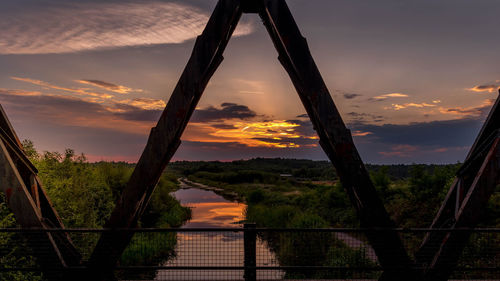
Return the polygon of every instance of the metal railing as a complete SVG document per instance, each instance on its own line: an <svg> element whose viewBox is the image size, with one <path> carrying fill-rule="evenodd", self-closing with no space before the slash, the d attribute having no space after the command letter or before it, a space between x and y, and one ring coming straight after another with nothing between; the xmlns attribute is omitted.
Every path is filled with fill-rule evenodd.
<svg viewBox="0 0 500 281"><path fill-rule="evenodd" d="M10 280L14 276L29 276L26 280L35 279L41 275L42 270L31 255L25 239L35 237L34 233L69 233L74 243L82 254L82 265L69 267L63 270L76 272L85 270L85 264L101 233L126 231L135 233L131 242L123 254L119 263L114 270L117 277L122 280L254 280L305 279L378 279L383 269L378 262L377 256L365 237L367 231L388 231L381 229L354 229L346 228L324 229L271 229L255 228L255 225L248 224L243 228L217 228L129 229L0 229L0 280ZM443 232L466 231L472 234L451 279L500 279L500 229L392 229L399 233L409 253L415 253L427 232Z"/></svg>

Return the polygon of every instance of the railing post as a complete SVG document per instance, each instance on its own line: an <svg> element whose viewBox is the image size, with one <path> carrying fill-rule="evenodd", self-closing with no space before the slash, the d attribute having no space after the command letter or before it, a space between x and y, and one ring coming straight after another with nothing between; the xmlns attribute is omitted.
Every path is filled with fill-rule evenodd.
<svg viewBox="0 0 500 281"><path fill-rule="evenodd" d="M252 223L245 223L244 226L244 268L245 266L244 275L244 281L255 281L256 279L256 233L255 228L256 230L256 224Z"/></svg>

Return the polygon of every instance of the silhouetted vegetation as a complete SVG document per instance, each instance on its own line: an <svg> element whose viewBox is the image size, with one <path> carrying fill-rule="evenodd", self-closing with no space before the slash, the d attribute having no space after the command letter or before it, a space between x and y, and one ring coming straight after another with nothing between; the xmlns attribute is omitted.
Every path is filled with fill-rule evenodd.
<svg viewBox="0 0 500 281"><path fill-rule="evenodd" d="M235 193L247 203L246 217L247 221L256 222L259 227L288 228L357 227L358 221L355 211L329 162L286 159L259 159L245 161L223 162L179 162L171 164L169 169L176 171L192 181L222 188L224 193ZM460 164L440 165L416 165L367 165L374 185L397 227L429 227L450 187ZM354 266L365 267L373 263L365 254L364 250L350 248L340 240L317 233L302 233L298 236L277 234L264 237L282 265L305 265L314 266L347 264ZM500 207L500 190L496 190L487 207L487 213L479 225L485 227L499 227ZM329 277L342 278L353 277L352 273L346 273L339 277L338 272L304 271L299 272L287 271L286 278L320 278ZM405 243L412 252L416 251L423 237L405 236ZM472 243L472 247L466 250L474 253L474 260L482 259L479 253L485 254L484 243ZM363 277L375 277L370 274Z"/></svg>
<svg viewBox="0 0 500 281"><path fill-rule="evenodd" d="M112 163L108 162L88 163L84 154L76 155L73 149L66 149L64 153L50 152L38 153L31 141L24 141L23 145L27 155L39 171L39 176L47 193L64 224L68 228L102 228L133 171L134 165L126 163ZM190 209L182 206L170 193L178 188L177 175L165 173L161 178L146 210L139 223L143 227L178 227L190 217ZM175 233L165 233L161 244L148 245L148 239L134 237L122 256L121 265L138 265L156 260L158 263L172 255L176 241ZM89 256L97 241L98 235L71 233L73 242L86 259ZM12 227L16 225L13 216L5 206L4 200L0 200L1 216L2 227ZM31 257L27 257L23 251L12 251L10 255L4 258L25 263L31 261ZM30 275L20 274L28 277L18 280L34 280ZM8 237L1 242L8 243ZM8 279L0 278L2 280L11 280L10 275Z"/></svg>
<svg viewBox="0 0 500 281"><path fill-rule="evenodd" d="M292 228L357 227L358 221L355 211L340 183L330 162L292 159L270 159L258 158L246 161L220 162L189 162L183 161L171 163L162 177L144 214L139 223L143 227L178 227L190 217L190 210L181 206L170 193L178 188L177 178L185 177L192 181L221 188L223 195L234 196L247 203L246 215L247 221L256 222L259 227ZM125 187L133 170L134 164L104 162L88 163L84 155L76 155L73 150L68 149L63 153L51 152L38 153L31 142L25 140L24 145L28 155L39 170L39 175L47 192L66 227L84 227L99 228L103 226L121 192ZM441 204L460 164L445 165L367 165L373 182L390 215L398 227L428 227ZM331 237L323 237L319 234L310 233L299 237L268 236L264 237L282 265L324 265L337 266L349 261L352 266L373 266L373 261L368 259L363 248L350 248L341 240ZM172 255L176 239L175 235L168 233L159 245L149 245L147 237L135 238L122 256L121 263L125 265L138 265L145 262L159 263ZM481 227L500 227L500 190L496 190L486 208L487 212L480 223ZM11 264L24 265L34 263L33 259L25 256L21 249L26 246L21 244L1 260ZM85 254L89 254L96 242L97 236L72 235L76 246ZM285 277L290 278L315 277L352 277L351 272L340 276L327 272L290 272ZM15 227L15 220L4 204L4 200L0 197L0 227ZM31 275L2 275L1 280L36 280L41 276ZM416 250L421 238L408 238L407 243L411 251ZM478 258L483 250L480 242L478 248L467 249ZM12 243L14 236L10 234L0 238L0 243ZM145 260L137 252L146 250L149 260ZM291 247L299 254L291 253Z"/></svg>

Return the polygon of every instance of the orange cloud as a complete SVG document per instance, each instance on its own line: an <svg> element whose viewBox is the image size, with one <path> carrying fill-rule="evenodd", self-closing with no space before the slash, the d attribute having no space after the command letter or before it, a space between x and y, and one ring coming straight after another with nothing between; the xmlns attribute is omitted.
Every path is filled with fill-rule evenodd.
<svg viewBox="0 0 500 281"><path fill-rule="evenodd" d="M102 93L98 93L86 91L85 89L77 89L58 86L44 81L29 78L15 77L10 77L11 79L28 83L40 86L47 88L64 91L70 92L79 95L84 95L91 96L96 98L105 99L110 99L114 97L113 95Z"/></svg>
<svg viewBox="0 0 500 281"><path fill-rule="evenodd" d="M496 80L495 83L479 85L467 89L467 90L475 92L491 92L489 93L495 92L500 89L500 80Z"/></svg>
<svg viewBox="0 0 500 281"><path fill-rule="evenodd" d="M474 107L462 107L448 108L440 107L439 110L440 113L445 114L457 115L462 117L469 116L476 116L474 117L480 116L486 113L487 110L493 105L494 101L493 99L485 99L481 104L481 105Z"/></svg>
<svg viewBox="0 0 500 281"><path fill-rule="evenodd" d="M146 135L153 124L151 120L145 120L138 118L133 118L136 111L149 113L150 111L131 106L123 112L116 111L114 106L103 105L101 101L86 97L82 98L78 97L63 95L47 94L35 91L14 90L0 89L0 97L3 103L12 105L25 115L59 125L64 125L95 128L100 128L142 135ZM26 112L25 108L29 108L29 112Z"/></svg>
<svg viewBox="0 0 500 281"><path fill-rule="evenodd" d="M42 94L41 92L35 91L29 91L13 89L6 89L0 88L0 93L4 93L15 96L41 96Z"/></svg>
<svg viewBox="0 0 500 281"><path fill-rule="evenodd" d="M409 97L409 95L401 93L388 93L390 94L386 94L374 97L372 99L380 101L383 100L390 98L398 98Z"/></svg>
<svg viewBox="0 0 500 281"><path fill-rule="evenodd" d="M435 104L441 101L433 101L434 104L422 103L414 103L396 104L392 104L392 108L395 110L399 110L404 109L411 107L419 108L430 107L434 107L437 105Z"/></svg>
<svg viewBox="0 0 500 281"><path fill-rule="evenodd" d="M372 132L365 132L357 130L355 131L353 131L352 136L365 136L373 134Z"/></svg>
<svg viewBox="0 0 500 281"><path fill-rule="evenodd" d="M166 104L163 100L147 98L137 98L135 99L129 99L117 101L118 104L124 104L133 106L141 109L150 110L161 110L165 108Z"/></svg>
<svg viewBox="0 0 500 281"><path fill-rule="evenodd" d="M100 88L117 93L123 94L127 94L131 92L143 92L143 90L141 89L135 89L120 85L118 85L111 83L99 80L76 80L74 81L83 84L89 85Z"/></svg>
<svg viewBox="0 0 500 281"><path fill-rule="evenodd" d="M301 131L303 125L291 121L281 120L273 120L269 121L241 121L233 122L227 121L223 124L218 124L196 123L190 123L184 138L189 141L229 143L235 142L250 147L296 148L301 147L316 146L317 136L305 134Z"/></svg>
<svg viewBox="0 0 500 281"><path fill-rule="evenodd" d="M391 151L384 152L380 152L378 153L386 157L394 157L392 156L401 157L411 157L413 153L417 151L418 147L417 146L409 145L397 145L393 147L392 146Z"/></svg>
<svg viewBox="0 0 500 281"><path fill-rule="evenodd" d="M76 88L69 88L56 85L40 80L18 77L11 77L11 79L37 85L46 88L69 92L78 95L89 96L80 99L93 103L111 103L107 108L110 112L123 112L124 109L116 107L116 105L127 105L136 107L145 110L161 110L167 105L163 100L148 98L141 98L118 100L115 96L111 94L90 92L86 89ZM113 92L125 94L133 91L136 92L144 92L140 89L134 89L98 80L73 80L76 82L96 86ZM42 94L40 91L36 93ZM50 94L45 94L50 96Z"/></svg>

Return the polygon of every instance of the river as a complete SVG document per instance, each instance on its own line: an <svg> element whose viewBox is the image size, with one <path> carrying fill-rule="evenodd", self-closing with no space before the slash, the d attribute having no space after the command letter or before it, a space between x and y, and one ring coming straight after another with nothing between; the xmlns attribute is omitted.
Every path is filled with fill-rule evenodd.
<svg viewBox="0 0 500 281"><path fill-rule="evenodd" d="M243 266L243 232L183 232L177 233L176 256L168 261L163 265L176 267L189 266L209 267L218 266ZM182 205L192 208L192 218L181 227L184 228L242 228L241 222L245 220L245 214L246 204L235 201L228 200L211 190L200 189L201 185L197 185L186 181L181 181L180 189L172 194ZM155 280L243 280L243 270L158 270ZM257 266L278 266L275 255L269 250L264 241L257 239ZM257 279L278 280L283 278L285 272L279 271L266 271L257 271Z"/></svg>

